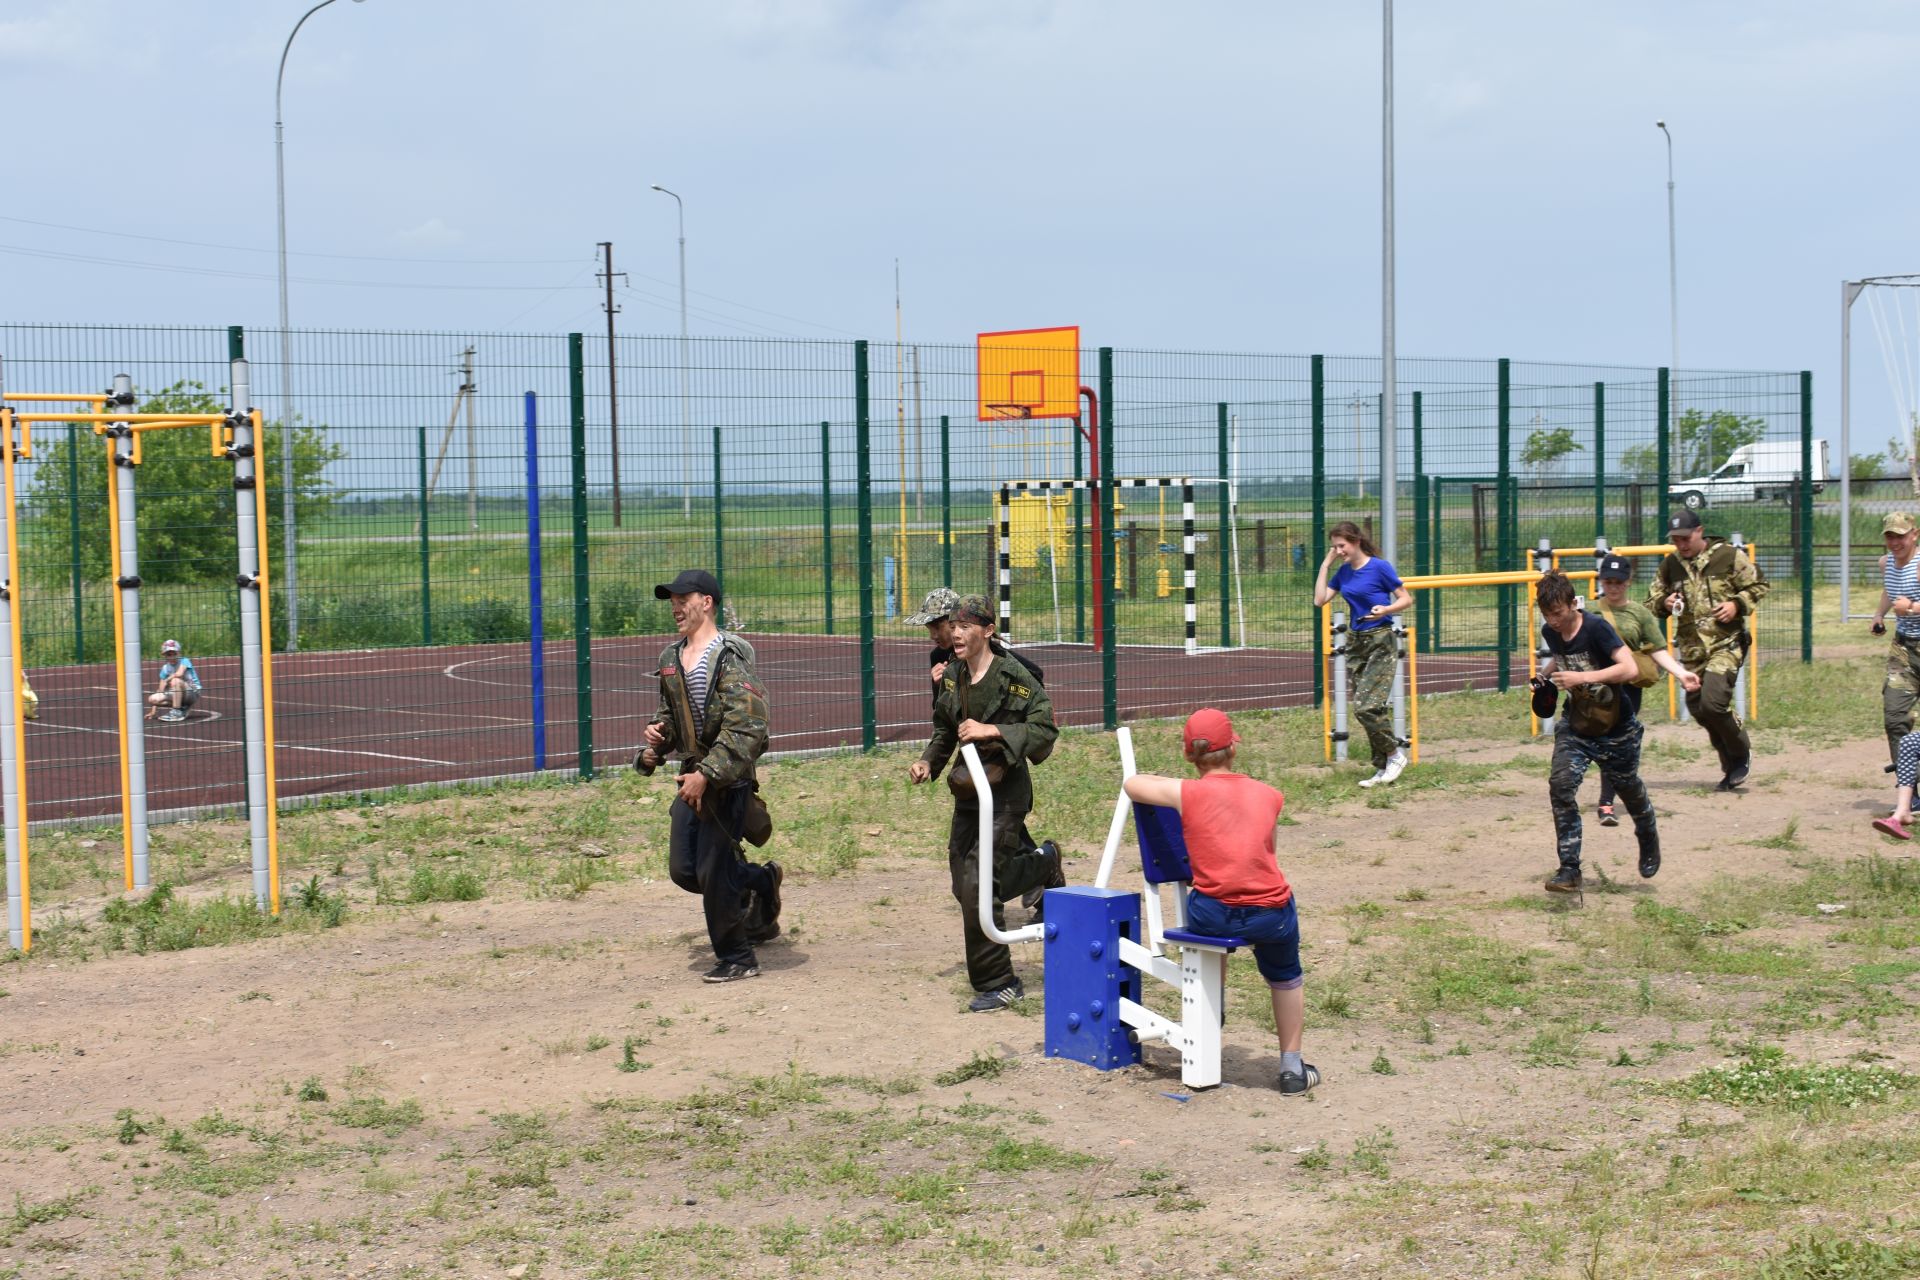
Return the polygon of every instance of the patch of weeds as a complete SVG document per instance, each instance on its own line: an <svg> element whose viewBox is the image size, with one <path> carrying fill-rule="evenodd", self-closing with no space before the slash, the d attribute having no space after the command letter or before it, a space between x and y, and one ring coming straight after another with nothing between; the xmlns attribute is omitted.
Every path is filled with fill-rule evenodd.
<svg viewBox="0 0 1920 1280"><path fill-rule="evenodd" d="M1377 1051L1369 1069L1374 1074L1386 1076L1396 1075L1397 1071L1382 1051Z"/></svg>
<svg viewBox="0 0 1920 1280"><path fill-rule="evenodd" d="M934 1084L942 1086L951 1086L977 1079L996 1079L1008 1069L1008 1061L997 1056L976 1052L968 1062L948 1071L937 1074L934 1078Z"/></svg>
<svg viewBox="0 0 1920 1280"><path fill-rule="evenodd" d="M1333 1157L1325 1140L1320 1140L1312 1150L1301 1153L1298 1158L1298 1163L1301 1168L1313 1171L1323 1171L1332 1167Z"/></svg>
<svg viewBox="0 0 1920 1280"><path fill-rule="evenodd" d="M1355 1015L1354 1003L1350 987L1341 979L1329 979L1325 983L1316 983L1308 1000L1317 1012L1329 1018L1347 1020Z"/></svg>
<svg viewBox="0 0 1920 1280"><path fill-rule="evenodd" d="M1408 1000L1415 1009L1471 1011L1487 1008L1525 1008L1533 1005L1531 955L1500 942L1460 931L1448 925L1423 921L1409 933L1400 969L1408 985Z"/></svg>
<svg viewBox="0 0 1920 1280"><path fill-rule="evenodd" d="M1557 1022L1537 1031L1523 1051L1523 1056L1529 1065L1537 1067L1573 1067L1579 1060L1579 1045L1586 1032L1585 1027L1565 1022Z"/></svg>
<svg viewBox="0 0 1920 1280"><path fill-rule="evenodd" d="M1404 890L1396 896L1399 901L1411 903L1423 902L1429 900L1431 894L1425 887L1413 886Z"/></svg>
<svg viewBox="0 0 1920 1280"><path fill-rule="evenodd" d="M263 991L253 990L242 993L237 999L241 1003L263 1000L271 1002L271 995Z"/></svg>
<svg viewBox="0 0 1920 1280"><path fill-rule="evenodd" d="M299 1101L308 1103L323 1102L327 1101L329 1096L327 1091L317 1076L310 1076L303 1081L298 1088L296 1096Z"/></svg>
<svg viewBox="0 0 1920 1280"><path fill-rule="evenodd" d="M1381 1126L1374 1133L1357 1139L1348 1162L1349 1169L1381 1179L1389 1178L1391 1170L1388 1158L1396 1148L1391 1129Z"/></svg>
<svg viewBox="0 0 1920 1280"><path fill-rule="evenodd" d="M610 1038L599 1034L592 1034L587 1037L584 1048L586 1052L595 1052L608 1046L611 1042Z"/></svg>
<svg viewBox="0 0 1920 1280"><path fill-rule="evenodd" d="M626 1073L632 1073L651 1068L651 1064L639 1061L636 1056L636 1048L649 1042L649 1037L629 1037L624 1038L621 1057L616 1064L617 1070Z"/></svg>
<svg viewBox="0 0 1920 1280"><path fill-rule="evenodd" d="M1152 1198L1156 1212L1191 1212L1204 1208L1204 1203L1188 1194L1188 1185L1176 1179L1166 1169L1154 1168L1141 1171L1137 1185L1121 1193L1123 1196Z"/></svg>
<svg viewBox="0 0 1920 1280"><path fill-rule="evenodd" d="M1886 1101L1899 1091L1912 1088L1920 1077L1876 1065L1817 1066L1787 1063L1784 1051L1776 1046L1755 1046L1736 1064L1706 1068L1665 1087L1665 1091L1684 1097L1700 1098L1740 1106L1774 1106L1805 1110L1826 1106L1852 1107Z"/></svg>
<svg viewBox="0 0 1920 1280"><path fill-rule="evenodd" d="M397 1103L390 1103L376 1095L353 1097L334 1108L332 1115L335 1122L345 1127L375 1129L390 1137L394 1137L423 1122L424 1116L421 1105L416 1099L407 1099Z"/></svg>
<svg viewBox="0 0 1920 1280"><path fill-rule="evenodd" d="M116 1131L116 1139L122 1145L134 1145L138 1139L151 1133L151 1127L139 1121L132 1108L124 1108L116 1112L115 1119L120 1122Z"/></svg>
<svg viewBox="0 0 1920 1280"><path fill-rule="evenodd" d="M1055 1169L1078 1168L1095 1163L1094 1157L1080 1153L1067 1151L1042 1141L1026 1142L1003 1138L996 1141L980 1162L982 1168L997 1172L1022 1172L1035 1169Z"/></svg>
<svg viewBox="0 0 1920 1280"><path fill-rule="evenodd" d="M410 903L419 903L445 901L476 901L485 896L485 886L480 876L469 870L423 864L415 867L406 889L405 900Z"/></svg>
<svg viewBox="0 0 1920 1280"><path fill-rule="evenodd" d="M1763 1259L1753 1272L1754 1280L1899 1280L1920 1270L1920 1245L1907 1244L1887 1245L1867 1239L1848 1238L1828 1230L1806 1234L1776 1254Z"/></svg>
<svg viewBox="0 0 1920 1280"><path fill-rule="evenodd" d="M16 1236L32 1227L65 1219L79 1212L82 1204L87 1198L98 1193L99 1187L89 1186L75 1193L38 1203L28 1203L20 1192L16 1192L14 1210L10 1219L0 1219L0 1243L10 1242Z"/></svg>
<svg viewBox="0 0 1920 1280"><path fill-rule="evenodd" d="M300 910L313 915L323 928L338 927L347 917L348 905L344 896L327 893L322 887L320 877L316 874L303 884L297 886L295 896L296 904Z"/></svg>
<svg viewBox="0 0 1920 1280"><path fill-rule="evenodd" d="M1797 836L1800 820L1797 816L1789 819L1781 831L1772 836L1752 840L1747 843L1755 847L1774 849L1792 852L1803 852L1806 846Z"/></svg>

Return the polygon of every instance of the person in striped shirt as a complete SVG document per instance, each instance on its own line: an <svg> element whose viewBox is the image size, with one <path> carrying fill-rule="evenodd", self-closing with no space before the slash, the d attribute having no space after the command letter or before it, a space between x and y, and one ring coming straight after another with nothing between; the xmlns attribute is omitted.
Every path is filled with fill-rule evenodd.
<svg viewBox="0 0 1920 1280"><path fill-rule="evenodd" d="M1885 517L1882 530L1886 551L1880 562L1884 589L1872 621L1872 635L1884 635L1889 612L1895 617L1894 636L1889 652L1886 678L1882 686L1884 727L1893 766L1899 763L1901 739L1914 729L1914 708L1920 697L1920 559L1915 555L1920 536L1914 515L1907 512L1893 512Z"/></svg>

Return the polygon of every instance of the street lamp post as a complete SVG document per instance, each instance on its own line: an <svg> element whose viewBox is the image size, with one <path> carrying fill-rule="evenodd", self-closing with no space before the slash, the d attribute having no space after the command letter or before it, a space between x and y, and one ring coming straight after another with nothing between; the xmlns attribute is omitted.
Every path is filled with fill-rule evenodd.
<svg viewBox="0 0 1920 1280"><path fill-rule="evenodd" d="M678 194L658 184L652 184L651 189L670 196L676 201L678 233L678 253L680 308L679 383L682 425L682 462L683 518L691 518L691 487L688 468L691 446L688 401L686 242L684 227L684 202Z"/></svg>
<svg viewBox="0 0 1920 1280"><path fill-rule="evenodd" d="M275 107L276 189L277 202L279 325L280 329L282 486L285 592L287 615L285 646L289 652L298 648L297 561L295 550L295 527L293 421L294 416L290 364L290 346L284 164L284 137L282 94L286 63L294 39L308 18L335 0L321 0L297 20L284 45L276 78Z"/></svg>
<svg viewBox="0 0 1920 1280"><path fill-rule="evenodd" d="M1670 418L1673 429L1673 447L1677 453L1678 431L1678 372L1677 249L1675 215L1675 186L1673 174L1673 147L1671 134L1664 120L1655 123L1666 139L1668 177L1667 192L1669 234L1669 265L1671 345L1669 386Z"/></svg>

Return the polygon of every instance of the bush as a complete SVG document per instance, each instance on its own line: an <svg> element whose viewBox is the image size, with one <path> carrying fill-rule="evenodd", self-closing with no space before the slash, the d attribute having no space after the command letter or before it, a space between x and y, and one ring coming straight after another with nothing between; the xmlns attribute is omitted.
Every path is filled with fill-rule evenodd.
<svg viewBox="0 0 1920 1280"><path fill-rule="evenodd" d="M653 598L651 589L628 579L597 582L593 585L595 633L602 636L633 635L662 635L673 631L670 607L666 603Z"/></svg>

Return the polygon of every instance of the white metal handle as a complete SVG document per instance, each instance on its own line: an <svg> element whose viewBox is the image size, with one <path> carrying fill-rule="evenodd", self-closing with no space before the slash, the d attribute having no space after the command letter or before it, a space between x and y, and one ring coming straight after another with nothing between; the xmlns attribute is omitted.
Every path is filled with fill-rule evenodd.
<svg viewBox="0 0 1920 1280"><path fill-rule="evenodd" d="M1122 766L1123 782L1103 849L1102 857L1094 883L1097 888L1109 887L1118 847L1124 833L1125 824L1131 812L1131 802L1124 789L1124 781L1134 776L1137 771L1130 729L1123 725L1115 730Z"/></svg>
<svg viewBox="0 0 1920 1280"><path fill-rule="evenodd" d="M975 747L969 743L961 746L962 761L973 783L978 804L979 824L977 839L978 876L979 886L977 907L982 931L990 940L1003 945L1043 938L1044 925L1035 924L1011 931L1002 931L994 922L993 828L994 800L990 784Z"/></svg>

